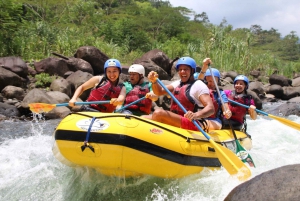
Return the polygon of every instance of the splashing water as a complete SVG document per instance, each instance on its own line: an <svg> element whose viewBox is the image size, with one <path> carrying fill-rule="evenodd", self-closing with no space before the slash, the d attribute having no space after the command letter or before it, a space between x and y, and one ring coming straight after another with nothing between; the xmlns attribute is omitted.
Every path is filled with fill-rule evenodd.
<svg viewBox="0 0 300 201"><path fill-rule="evenodd" d="M199 200L206 201L218 201L223 200L233 188L242 183L236 178L230 176L224 168L216 171L206 170L199 174L191 175L187 177L179 179L165 179L148 176L144 176L133 178L118 178L105 176L90 168L72 168L64 165L55 159L51 150L53 142L52 134L55 128L58 124L60 120L52 120L44 121L39 118L34 121L22 122L4 121L0 123L0 200L54 200L58 201L79 200L104 200L109 201L122 200L187 201ZM300 132L282 124L278 121L259 116L256 122L247 118L248 126L248 132L252 135L253 145L253 149L249 152L257 167L251 169L253 177L271 169L291 164L296 164L300 162L300 154L298 154L300 137ZM288 119L300 123L300 117L290 115Z"/></svg>

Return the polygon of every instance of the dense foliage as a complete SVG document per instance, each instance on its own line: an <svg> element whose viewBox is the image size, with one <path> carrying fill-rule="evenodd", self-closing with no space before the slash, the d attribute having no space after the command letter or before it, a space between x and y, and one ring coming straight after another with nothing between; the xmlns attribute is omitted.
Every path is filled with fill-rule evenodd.
<svg viewBox="0 0 300 201"><path fill-rule="evenodd" d="M200 64L205 57L210 57L214 62L214 66L222 70L234 70L240 73L249 74L250 70L262 70L268 75L272 74L275 70L286 76L292 77L294 73L300 71L300 50L299 37L292 30L289 35L283 37L273 28L269 30L263 30L260 25L253 25L249 28L235 29L224 20L218 25L211 24L205 12L199 14L184 7L173 7L168 1L154 0L51 0L44 1L35 0L0 0L0 56L20 56L26 60L38 60L50 56L51 52L56 52L66 56L73 55L79 46L91 45L98 48L109 56L120 59L123 64L129 64L144 53L155 48L161 49L172 59L178 56L191 56Z"/></svg>

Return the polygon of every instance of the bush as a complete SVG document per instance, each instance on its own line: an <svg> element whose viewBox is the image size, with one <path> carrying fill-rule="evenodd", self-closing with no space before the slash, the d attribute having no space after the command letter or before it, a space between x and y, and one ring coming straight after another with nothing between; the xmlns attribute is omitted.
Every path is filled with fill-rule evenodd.
<svg viewBox="0 0 300 201"><path fill-rule="evenodd" d="M37 87L46 88L44 87L49 87L51 85L52 81L56 80L55 79L55 76L50 76L49 74L45 73L40 73L42 74L37 74L35 77L37 81L35 82L35 86Z"/></svg>

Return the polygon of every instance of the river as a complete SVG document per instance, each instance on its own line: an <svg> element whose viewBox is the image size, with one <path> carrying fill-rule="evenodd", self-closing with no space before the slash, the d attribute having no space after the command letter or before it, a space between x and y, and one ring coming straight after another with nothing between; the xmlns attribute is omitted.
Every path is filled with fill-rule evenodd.
<svg viewBox="0 0 300 201"><path fill-rule="evenodd" d="M214 171L205 171L199 174L193 175L179 179L164 179L147 176L143 176L136 178L120 178L108 177L100 174L94 170L89 168L74 168L63 165L52 154L52 148L53 140L52 135L55 128L58 124L60 120L34 121L23 122L10 120L0 122L0 200L19 201L35 200L68 201L85 200L94 201L118 201L134 200L141 201L194 201L220 201L224 199L232 189L242 183L236 179L230 176L225 169ZM296 164L300 162L300 154L298 153L300 148L300 132L277 121L260 115L256 121L247 119L248 125L248 132L252 135L253 143L253 149L249 152L256 165L256 168L251 168L253 177L271 169L291 164ZM287 119L300 123L300 117L290 115Z"/></svg>

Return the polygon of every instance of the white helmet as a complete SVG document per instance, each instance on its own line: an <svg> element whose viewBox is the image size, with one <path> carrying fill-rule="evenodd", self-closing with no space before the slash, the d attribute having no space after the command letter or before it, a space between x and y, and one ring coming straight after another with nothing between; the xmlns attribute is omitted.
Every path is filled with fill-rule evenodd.
<svg viewBox="0 0 300 201"><path fill-rule="evenodd" d="M133 72L138 73L144 76L145 76L145 69L142 65L138 64L134 64L130 66L128 72L128 73Z"/></svg>

